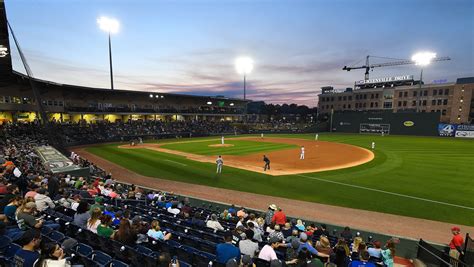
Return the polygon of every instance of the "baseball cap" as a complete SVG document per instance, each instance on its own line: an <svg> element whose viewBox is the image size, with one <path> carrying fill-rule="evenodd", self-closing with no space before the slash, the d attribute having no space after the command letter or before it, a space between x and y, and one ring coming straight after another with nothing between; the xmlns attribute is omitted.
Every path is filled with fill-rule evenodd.
<svg viewBox="0 0 474 267"><path fill-rule="evenodd" d="M308 238L306 233L301 233L300 235L300 239L303 241L307 241Z"/></svg>
<svg viewBox="0 0 474 267"><path fill-rule="evenodd" d="M451 231L459 231L457 232L461 231L459 227L455 226L451 228Z"/></svg>

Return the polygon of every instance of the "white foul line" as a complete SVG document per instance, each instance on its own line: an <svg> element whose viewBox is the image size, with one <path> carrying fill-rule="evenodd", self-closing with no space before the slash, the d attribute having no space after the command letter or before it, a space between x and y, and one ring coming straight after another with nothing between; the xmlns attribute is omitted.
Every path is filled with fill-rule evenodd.
<svg viewBox="0 0 474 267"><path fill-rule="evenodd" d="M422 198L403 194L386 191L367 187L344 183L335 181L327 180L309 176L303 175L295 175L302 177L320 181L323 182L336 184L344 186L350 187L367 190L396 196L408 198L428 202L450 206L466 209L470 210L474 210L474 208L466 206L449 203L445 202Z"/></svg>
<svg viewBox="0 0 474 267"><path fill-rule="evenodd" d="M171 160L165 159L165 161L171 162L179 165L186 166L188 165L182 163Z"/></svg>

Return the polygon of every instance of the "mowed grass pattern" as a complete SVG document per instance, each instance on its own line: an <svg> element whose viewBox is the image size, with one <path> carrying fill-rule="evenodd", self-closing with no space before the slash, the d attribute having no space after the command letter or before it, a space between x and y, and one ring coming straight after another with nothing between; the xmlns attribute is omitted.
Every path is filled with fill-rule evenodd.
<svg viewBox="0 0 474 267"><path fill-rule="evenodd" d="M319 134L320 140L352 144L368 148L372 140L376 142L375 159L369 163L346 169L299 175L281 176L271 176L228 167L224 167L224 173L216 177L214 164L196 162L182 157L145 149L125 150L111 144L88 147L88 151L143 175L236 190L354 208L469 225L474 225L474 218L472 209L441 204L384 193L384 191L474 208L474 173L472 166L474 162L474 140L432 137L388 136L336 134ZM273 135L277 137L315 139L313 134L309 135ZM333 182L381 190L375 191L332 183Z"/></svg>
<svg viewBox="0 0 474 267"><path fill-rule="evenodd" d="M163 148L191 153L193 154L206 155L245 155L257 153L262 152L266 152L286 149L297 148L296 145L277 143L265 142L258 142L246 140L234 140L227 138L225 140L225 144L229 144L234 146L226 147L212 147L209 145L214 145L221 144L220 137L219 140L204 141L196 142L186 142L184 141L180 143L167 144L162 146Z"/></svg>

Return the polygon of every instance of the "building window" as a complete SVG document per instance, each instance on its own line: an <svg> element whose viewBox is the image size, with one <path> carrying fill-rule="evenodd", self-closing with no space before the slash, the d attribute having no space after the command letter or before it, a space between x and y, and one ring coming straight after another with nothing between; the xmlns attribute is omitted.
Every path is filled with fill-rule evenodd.
<svg viewBox="0 0 474 267"><path fill-rule="evenodd" d="M424 92L424 96L428 96L428 90L425 90Z"/></svg>
<svg viewBox="0 0 474 267"><path fill-rule="evenodd" d="M433 99L431 105L436 105L436 100Z"/></svg>
<svg viewBox="0 0 474 267"><path fill-rule="evenodd" d="M433 90L433 96L436 96L437 94L437 90Z"/></svg>
<svg viewBox="0 0 474 267"><path fill-rule="evenodd" d="M379 98L379 94L377 92L375 95L375 98L379 99L377 98Z"/></svg>
<svg viewBox="0 0 474 267"><path fill-rule="evenodd" d="M427 100L423 100L422 103L423 106L426 106L427 104Z"/></svg>
<svg viewBox="0 0 474 267"><path fill-rule="evenodd" d="M413 91L413 97L416 97L417 95L417 91Z"/></svg>
<svg viewBox="0 0 474 267"><path fill-rule="evenodd" d="M366 103L363 103L363 107L366 108Z"/></svg>
<svg viewBox="0 0 474 267"><path fill-rule="evenodd" d="M384 102L383 107L383 108L387 109L391 109L392 107L392 102Z"/></svg>
<svg viewBox="0 0 474 267"><path fill-rule="evenodd" d="M444 99L443 101L443 105L448 105L448 99Z"/></svg>
<svg viewBox="0 0 474 267"><path fill-rule="evenodd" d="M378 107L378 102L375 102L375 107Z"/></svg>
<svg viewBox="0 0 474 267"><path fill-rule="evenodd" d="M408 97L408 91L405 91L404 93L404 97Z"/></svg>
<svg viewBox="0 0 474 267"><path fill-rule="evenodd" d="M416 100L413 100L412 102L412 106L416 106Z"/></svg>
<svg viewBox="0 0 474 267"><path fill-rule="evenodd" d="M403 106L406 107L407 105L407 101L403 101Z"/></svg>
<svg viewBox="0 0 474 267"><path fill-rule="evenodd" d="M373 109L374 104L372 101L370 104L371 109L372 107Z"/></svg>
<svg viewBox="0 0 474 267"><path fill-rule="evenodd" d="M334 101L335 98L333 97L331 97L331 101Z"/></svg>
<svg viewBox="0 0 474 267"><path fill-rule="evenodd" d="M437 101L437 105L442 105L442 99L438 99Z"/></svg>
<svg viewBox="0 0 474 267"><path fill-rule="evenodd" d="M352 100L352 96L350 96L347 98L351 101Z"/></svg>
<svg viewBox="0 0 474 267"><path fill-rule="evenodd" d="M403 92L399 92L399 98L401 98L403 94Z"/></svg>
<svg viewBox="0 0 474 267"><path fill-rule="evenodd" d="M348 96L343 96L343 100L346 101L347 97Z"/></svg>
<svg viewBox="0 0 474 267"><path fill-rule="evenodd" d="M446 115L447 114L447 110L445 109L442 110L442 115Z"/></svg>
<svg viewBox="0 0 474 267"><path fill-rule="evenodd" d="M398 101L398 107L401 107L401 101Z"/></svg>
<svg viewBox="0 0 474 267"><path fill-rule="evenodd" d="M342 99L340 95L338 98L338 101L341 101Z"/></svg>
<svg viewBox="0 0 474 267"><path fill-rule="evenodd" d="M445 89L444 91L444 95L448 95L449 93L449 89Z"/></svg>
<svg viewBox="0 0 474 267"><path fill-rule="evenodd" d="M364 94L364 99L367 99L367 94Z"/></svg>
<svg viewBox="0 0 474 267"><path fill-rule="evenodd" d="M346 107L345 103L343 106L343 109L347 108Z"/></svg>
<svg viewBox="0 0 474 267"><path fill-rule="evenodd" d="M351 109L351 104L348 104L348 109Z"/></svg>
<svg viewBox="0 0 474 267"><path fill-rule="evenodd" d="M441 95L443 94L443 89L439 89L439 90L438 94Z"/></svg>

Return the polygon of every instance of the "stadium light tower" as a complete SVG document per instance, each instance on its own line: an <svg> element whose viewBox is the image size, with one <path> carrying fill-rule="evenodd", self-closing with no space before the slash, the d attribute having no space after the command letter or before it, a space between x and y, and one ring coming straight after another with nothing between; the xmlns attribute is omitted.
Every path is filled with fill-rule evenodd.
<svg viewBox="0 0 474 267"><path fill-rule="evenodd" d="M421 66L420 78L419 85L419 89L420 89L417 95L417 106L416 110L418 113L421 105L419 99L421 92L423 73L423 68L429 65L432 61L432 60L436 58L436 53L430 52L420 52L415 54L414 54L411 59L417 66Z"/></svg>
<svg viewBox="0 0 474 267"><path fill-rule="evenodd" d="M240 57L235 60L235 65L237 73L244 76L244 100L246 100L246 75L250 73L253 69L254 64L253 60L249 57Z"/></svg>
<svg viewBox="0 0 474 267"><path fill-rule="evenodd" d="M109 56L110 75L111 83L111 90L114 90L113 75L112 59L111 38L111 34L114 34L118 32L120 25L119 21L115 19L102 16L102 17L98 18L97 21L98 24L100 29L108 33Z"/></svg>

